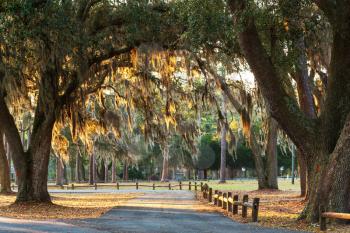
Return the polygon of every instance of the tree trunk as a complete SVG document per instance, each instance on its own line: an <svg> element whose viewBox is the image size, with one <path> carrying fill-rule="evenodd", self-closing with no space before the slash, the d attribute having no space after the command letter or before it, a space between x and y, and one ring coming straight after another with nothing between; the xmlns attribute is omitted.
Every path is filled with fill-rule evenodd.
<svg viewBox="0 0 350 233"><path fill-rule="evenodd" d="M162 173L161 180L162 182L166 182L169 181L169 146L167 145L165 145L163 149L163 160Z"/></svg>
<svg viewBox="0 0 350 233"><path fill-rule="evenodd" d="M128 176L128 165L127 161L124 162L123 173L123 179L124 181L128 181L129 177Z"/></svg>
<svg viewBox="0 0 350 233"><path fill-rule="evenodd" d="M81 181L80 167L81 159L79 154L81 153L77 152L76 155L75 171L75 179L76 183L80 183Z"/></svg>
<svg viewBox="0 0 350 233"><path fill-rule="evenodd" d="M116 183L116 159L114 158L112 158L112 173L111 171L112 175L112 183Z"/></svg>
<svg viewBox="0 0 350 233"><path fill-rule="evenodd" d="M0 130L0 183L1 187L0 189L0 193L4 194L8 194L12 192L11 189L10 169L8 165L8 163L4 145L3 135Z"/></svg>
<svg viewBox="0 0 350 233"><path fill-rule="evenodd" d="M92 154L89 159L89 184L92 185L95 183L94 174L94 155Z"/></svg>
<svg viewBox="0 0 350 233"><path fill-rule="evenodd" d="M226 155L227 147L226 134L227 130L226 128L226 124L222 124L221 127L221 151L220 156L221 154L220 167L220 179L219 183L225 183L226 181L226 176L225 172L226 168Z"/></svg>
<svg viewBox="0 0 350 233"><path fill-rule="evenodd" d="M105 160L104 161L104 182L107 183L108 183L108 163L107 159Z"/></svg>
<svg viewBox="0 0 350 233"><path fill-rule="evenodd" d="M32 160L32 167L28 177L24 179L31 179L31 181L26 181L32 183L32 193L28 192L22 193L21 197L26 197L25 199L17 198L17 201L29 201L50 202L51 200L47 189L48 169L51 146L52 135L52 131L54 123L53 119L39 125L36 131L34 138L31 143L28 153L30 153ZM24 190L19 190L20 193Z"/></svg>
<svg viewBox="0 0 350 233"><path fill-rule="evenodd" d="M64 167L62 159L59 157L61 156L57 156L56 159L56 185L63 185L64 183Z"/></svg>
<svg viewBox="0 0 350 233"><path fill-rule="evenodd" d="M92 179L94 183L97 183L97 163L96 156L93 152L92 159L92 167L93 165L92 171L93 179Z"/></svg>
<svg viewBox="0 0 350 233"><path fill-rule="evenodd" d="M278 123L271 117L270 116L268 120L268 124L269 130L268 128L267 143L266 155L267 157L267 170L268 188L271 189L278 189L278 170L277 149L277 139Z"/></svg>
<svg viewBox="0 0 350 233"><path fill-rule="evenodd" d="M305 159L302 155L300 150L298 150L297 153L297 158L299 167L300 185L301 193L301 197L305 197L306 200L307 198L307 182L307 167Z"/></svg>
<svg viewBox="0 0 350 233"><path fill-rule="evenodd" d="M203 170L204 176L205 181L207 178L207 169L205 169Z"/></svg>

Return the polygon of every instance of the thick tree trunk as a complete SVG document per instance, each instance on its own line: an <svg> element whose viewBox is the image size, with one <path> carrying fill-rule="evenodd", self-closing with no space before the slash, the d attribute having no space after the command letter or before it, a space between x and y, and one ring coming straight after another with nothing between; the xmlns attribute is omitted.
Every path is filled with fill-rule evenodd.
<svg viewBox="0 0 350 233"><path fill-rule="evenodd" d="M169 146L167 145L165 145L163 149L163 160L162 173L161 180L162 182L166 182L169 181Z"/></svg>
<svg viewBox="0 0 350 233"><path fill-rule="evenodd" d="M112 176L112 183L116 183L116 160L114 157L112 160L112 172L111 170Z"/></svg>
<svg viewBox="0 0 350 233"><path fill-rule="evenodd" d="M26 177L26 179L31 179L33 193L21 194L28 197L23 200L28 201L50 202L51 200L47 189L48 169L51 146L52 135L52 131L54 123L53 118L47 122L41 124L36 130L34 139L32 141L30 148L28 152L32 158L32 169L29 177ZM22 201L23 199L17 198L17 201Z"/></svg>
<svg viewBox="0 0 350 233"><path fill-rule="evenodd" d="M4 145L3 135L0 130L0 183L1 187L0 189L0 193L4 194L8 194L12 192L11 189L10 171L10 167L9 169L7 158Z"/></svg>
<svg viewBox="0 0 350 233"><path fill-rule="evenodd" d="M266 167L267 165L267 170L268 188L271 189L278 189L278 170L277 149L277 137L278 123L271 117L269 117L268 122L268 127L269 127L267 139L267 147L266 151L267 161Z"/></svg>

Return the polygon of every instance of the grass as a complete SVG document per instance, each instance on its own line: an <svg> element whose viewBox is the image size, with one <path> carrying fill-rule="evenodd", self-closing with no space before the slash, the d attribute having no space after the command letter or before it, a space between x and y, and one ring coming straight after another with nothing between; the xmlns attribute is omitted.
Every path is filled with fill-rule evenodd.
<svg viewBox="0 0 350 233"><path fill-rule="evenodd" d="M227 180L226 183L220 184L219 184L217 180L213 181L206 182L209 186L213 188L213 190L218 189L216 190L239 191L253 191L258 189L258 182L255 180L245 180L241 179L243 180ZM279 187L280 190L285 191L300 192L300 184L299 180L295 180L295 184L292 184L290 179L279 179L278 183Z"/></svg>
<svg viewBox="0 0 350 233"><path fill-rule="evenodd" d="M95 218L99 217L111 209L130 199L134 198L141 194L126 193L122 194L55 194L51 195L52 199L52 204L43 203L37 204L38 203L22 204L14 204L15 199L15 195L0 195L0 216L5 217L40 220L47 219L74 219Z"/></svg>

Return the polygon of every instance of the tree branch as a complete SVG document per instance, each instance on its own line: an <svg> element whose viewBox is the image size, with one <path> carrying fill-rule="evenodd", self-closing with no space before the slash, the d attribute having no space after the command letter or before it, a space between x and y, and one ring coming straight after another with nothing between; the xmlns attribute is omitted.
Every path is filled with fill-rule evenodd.
<svg viewBox="0 0 350 233"><path fill-rule="evenodd" d="M271 60L263 46L258 34L253 17L245 14L244 23L239 25L242 29L238 33L238 38L240 46L250 67L267 102L270 113L276 119L282 128L299 148L306 154L312 154L316 140L316 121L309 118L301 111L297 103L292 97L288 95L286 91L283 87L283 81L276 70ZM239 22L242 11L244 11L246 7L244 1L234 0L228 0L228 5L234 15L233 18L235 26L238 26Z"/></svg>
<svg viewBox="0 0 350 233"><path fill-rule="evenodd" d="M108 51L103 54L96 56L91 59L89 59L88 63L89 67L93 66L94 64L98 64L104 61L120 55L130 52L134 47L130 46L126 46L122 48L112 48Z"/></svg>

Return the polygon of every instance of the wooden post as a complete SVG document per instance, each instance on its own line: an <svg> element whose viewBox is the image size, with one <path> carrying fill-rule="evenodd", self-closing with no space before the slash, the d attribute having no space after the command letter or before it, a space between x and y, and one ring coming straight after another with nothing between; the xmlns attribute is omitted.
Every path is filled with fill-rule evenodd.
<svg viewBox="0 0 350 233"><path fill-rule="evenodd" d="M227 206L227 210L230 212L232 212L232 203L228 201ZM232 192L228 192L227 197L229 198L227 199L232 198Z"/></svg>
<svg viewBox="0 0 350 233"><path fill-rule="evenodd" d="M237 204L233 204L232 214L233 213L234 214L238 214L238 205ZM239 196L238 195L234 195L233 200L235 202L237 202L239 200Z"/></svg>
<svg viewBox="0 0 350 233"><path fill-rule="evenodd" d="M325 209L323 205L320 205L319 209L320 221L320 230L322 231L326 231L327 229L327 225L326 218L322 216L325 211Z"/></svg>
<svg viewBox="0 0 350 233"><path fill-rule="evenodd" d="M253 200L252 215L252 221L254 222L258 222L258 218L259 206L260 199L258 198L254 198Z"/></svg>
<svg viewBox="0 0 350 233"><path fill-rule="evenodd" d="M97 189L97 183L94 183L94 187L96 191Z"/></svg>
<svg viewBox="0 0 350 233"><path fill-rule="evenodd" d="M72 182L71 187L71 189L74 190L74 184Z"/></svg>
<svg viewBox="0 0 350 233"><path fill-rule="evenodd" d="M195 182L195 191L197 191L197 182Z"/></svg>
<svg viewBox="0 0 350 233"><path fill-rule="evenodd" d="M117 182L117 188L119 191L119 182Z"/></svg>
<svg viewBox="0 0 350 233"><path fill-rule="evenodd" d="M171 190L171 184L169 182L169 190Z"/></svg>
<svg viewBox="0 0 350 233"><path fill-rule="evenodd" d="M219 197L222 197L222 193L221 190L218 194L218 207L222 207L222 205L223 201L219 199L221 198Z"/></svg>
<svg viewBox="0 0 350 233"><path fill-rule="evenodd" d="M153 190L155 190L155 184L153 182Z"/></svg>
<svg viewBox="0 0 350 233"><path fill-rule="evenodd" d="M212 201L212 188L209 188L209 193L208 202L211 203Z"/></svg>
<svg viewBox="0 0 350 233"><path fill-rule="evenodd" d="M248 202L249 198L248 199L248 195L244 195L243 198L242 203L243 201L242 212L242 217L245 218L247 217L247 207L243 204L247 202Z"/></svg>
<svg viewBox="0 0 350 233"><path fill-rule="evenodd" d="M218 199L217 197L214 197L214 205L217 205ZM218 194L218 190L215 190L214 193L216 196Z"/></svg>
<svg viewBox="0 0 350 233"><path fill-rule="evenodd" d="M225 198L227 198L227 193L223 193L223 199L222 203L222 207L225 211L227 208L227 206L228 202L225 202Z"/></svg>
<svg viewBox="0 0 350 233"><path fill-rule="evenodd" d="M189 182L189 190L191 190L191 182Z"/></svg>
<svg viewBox="0 0 350 233"><path fill-rule="evenodd" d="M137 181L136 183L136 190L140 189L139 188L139 185Z"/></svg>
<svg viewBox="0 0 350 233"><path fill-rule="evenodd" d="M182 182L180 180L179 185L180 190L182 190Z"/></svg>

